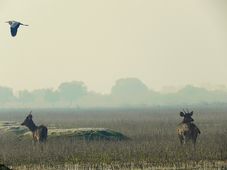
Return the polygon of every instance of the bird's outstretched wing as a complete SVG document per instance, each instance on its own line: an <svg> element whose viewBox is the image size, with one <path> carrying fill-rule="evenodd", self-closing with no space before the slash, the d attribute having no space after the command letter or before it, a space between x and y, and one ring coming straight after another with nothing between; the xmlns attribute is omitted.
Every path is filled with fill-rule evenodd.
<svg viewBox="0 0 227 170"><path fill-rule="evenodd" d="M10 31L11 29L11 34L14 38L17 34L17 32L18 28L12 28L11 26Z"/></svg>

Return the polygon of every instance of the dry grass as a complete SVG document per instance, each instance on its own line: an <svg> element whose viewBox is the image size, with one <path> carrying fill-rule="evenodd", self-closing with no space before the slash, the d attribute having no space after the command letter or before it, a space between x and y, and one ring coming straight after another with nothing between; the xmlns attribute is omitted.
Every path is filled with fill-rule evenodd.
<svg viewBox="0 0 227 170"><path fill-rule="evenodd" d="M196 150L190 145L189 146L181 147L178 140L175 129L177 125L181 120L179 116L179 108L166 108L134 109L130 110L124 109L100 110L75 110L71 109L47 110L34 110L34 122L41 122L49 127L66 128L82 128L91 127L97 128L99 127L113 129L128 136L133 140L123 141L88 141L65 138L51 139L44 145L36 145L32 144L31 140L18 140L17 136L13 134L5 135L0 135L0 161L12 166L16 169L34 169L35 166L38 169L79 169L83 167L91 167L95 169L138 169L155 167L160 169L160 167L173 168L204 168L208 169L208 167L212 169L226 167L227 153L227 108L223 107L214 107L204 108L194 107L195 115L193 115L195 122L201 130L202 134L198 138ZM0 120L22 122L26 114L26 110L2 110L0 114Z"/></svg>

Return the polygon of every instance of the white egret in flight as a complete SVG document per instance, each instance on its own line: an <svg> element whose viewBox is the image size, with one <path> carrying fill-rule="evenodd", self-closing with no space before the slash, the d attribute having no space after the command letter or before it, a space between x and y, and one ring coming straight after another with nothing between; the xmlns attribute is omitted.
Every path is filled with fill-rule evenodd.
<svg viewBox="0 0 227 170"><path fill-rule="evenodd" d="M21 22L13 21L7 21L6 24L7 22L10 26L11 34L14 38L17 34L17 31L20 25L27 26L28 26L28 25L20 23Z"/></svg>

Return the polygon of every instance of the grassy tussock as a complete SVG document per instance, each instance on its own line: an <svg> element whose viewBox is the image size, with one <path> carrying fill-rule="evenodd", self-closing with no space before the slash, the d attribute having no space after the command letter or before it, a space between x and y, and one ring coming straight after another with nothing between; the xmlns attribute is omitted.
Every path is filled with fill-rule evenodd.
<svg viewBox="0 0 227 170"><path fill-rule="evenodd" d="M130 139L121 133L105 128L71 128L63 129L52 127L51 126L48 130L48 138L54 140L52 139L59 138L66 138L68 137L77 139L92 140L104 139L107 140L125 140ZM5 135L9 134L13 134L17 136L21 140L27 138L31 138L32 133L26 127L22 126L17 122L9 121L0 121L0 131Z"/></svg>

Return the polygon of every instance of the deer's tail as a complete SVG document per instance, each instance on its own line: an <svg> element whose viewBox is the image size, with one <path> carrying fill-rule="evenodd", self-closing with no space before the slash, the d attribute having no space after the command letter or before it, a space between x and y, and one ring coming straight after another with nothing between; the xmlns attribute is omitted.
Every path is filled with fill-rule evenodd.
<svg viewBox="0 0 227 170"><path fill-rule="evenodd" d="M197 126L195 124L191 123L191 128L195 129L194 130L194 132L198 133L196 134L201 134L201 132Z"/></svg>

